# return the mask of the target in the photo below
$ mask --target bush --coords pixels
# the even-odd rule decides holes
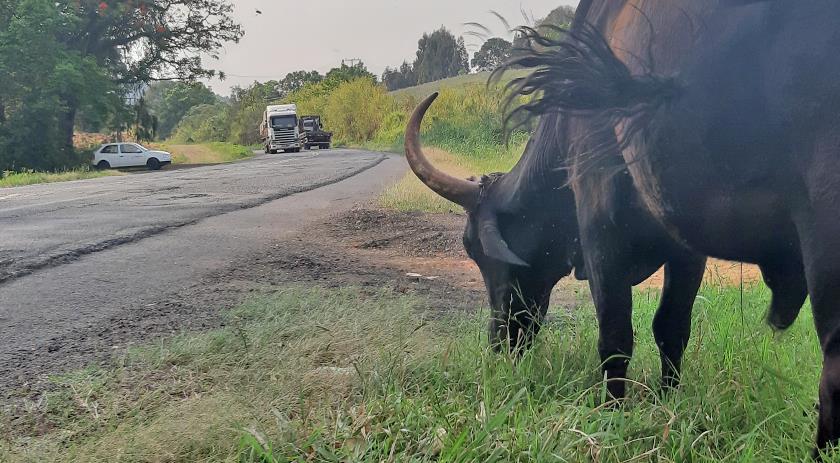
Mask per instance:
[[[326,125],[334,134],[334,142],[339,144],[344,143],[360,144],[373,140],[381,126],[385,115],[390,113],[395,106],[394,101],[383,86],[373,83],[370,79],[360,78],[340,85],[329,95],[322,115]]]
[[[171,138],[175,142],[180,143],[197,142],[201,143],[208,142],[220,142],[228,140],[230,136],[230,115],[228,106],[218,104],[210,105],[205,104],[191,108],[176,127]]]

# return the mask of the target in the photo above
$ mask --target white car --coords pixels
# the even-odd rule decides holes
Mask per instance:
[[[111,144],[105,144],[95,151],[91,163],[95,167],[102,169],[126,167],[145,166],[152,170],[159,170],[162,166],[172,163],[171,154],[164,151],[154,151],[135,143],[115,143]]]

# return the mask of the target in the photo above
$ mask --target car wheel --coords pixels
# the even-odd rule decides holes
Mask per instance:
[[[162,167],[158,159],[154,158],[150,158],[147,162],[147,166],[149,170],[158,170]]]
[[[111,166],[110,165],[107,161],[103,160],[102,160],[96,165],[97,169],[102,170],[110,169]]]
[[[278,150],[270,149],[268,151],[269,154],[276,154]]]

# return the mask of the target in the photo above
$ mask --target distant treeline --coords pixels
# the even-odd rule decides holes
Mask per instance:
[[[516,34],[512,42],[500,37],[487,38],[479,50],[475,53],[471,62],[463,38],[457,38],[444,27],[430,34],[424,34],[419,41],[416,55],[411,63],[407,60],[397,67],[387,67],[382,76],[382,81],[390,91],[397,90],[468,73],[472,70],[479,71],[492,71],[510,58],[517,48],[522,48],[524,39],[520,34]],[[536,26],[550,25],[564,27],[570,25],[574,17],[575,8],[568,6],[560,6],[551,12],[546,18],[536,21]],[[490,30],[480,25],[474,25],[488,34]]]

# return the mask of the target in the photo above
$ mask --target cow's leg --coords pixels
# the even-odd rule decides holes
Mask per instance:
[[[816,444],[819,450],[838,443],[840,436],[840,215],[837,210],[837,202],[840,191],[840,143],[833,133],[839,121],[835,121],[813,145],[814,150],[812,158],[807,161],[808,168],[803,172],[804,193],[793,198],[798,200],[793,211],[799,238],[807,283],[812,305],[815,325],[823,354],[823,366],[819,388],[819,415]]]
[[[665,268],[665,277],[661,300],[660,304],[653,321],[653,330],[657,345],[660,351],[661,361],[662,383],[663,390],[678,386],[682,357],[690,336],[692,308],[704,274],[706,261],[705,257],[690,255],[667,261]]]
[[[780,330],[787,329],[795,322],[808,294],[807,283],[800,256],[796,255],[785,258],[774,259],[773,262],[760,265],[764,281],[772,292],[772,298],[766,321],[775,329]]]
[[[836,444],[840,435],[840,219],[834,211],[825,210],[820,214],[802,225],[803,256],[816,329],[823,353],[823,368],[819,388],[819,417],[817,435],[817,449],[823,449],[830,445]],[[838,222],[829,227],[827,222]]]
[[[587,266],[590,270],[589,281],[591,291],[599,325],[599,334],[598,349],[607,382],[607,389],[612,398],[619,399],[624,398],[626,385],[624,381],[633,351],[632,302],[632,286],[624,279],[623,271],[607,265]]]

